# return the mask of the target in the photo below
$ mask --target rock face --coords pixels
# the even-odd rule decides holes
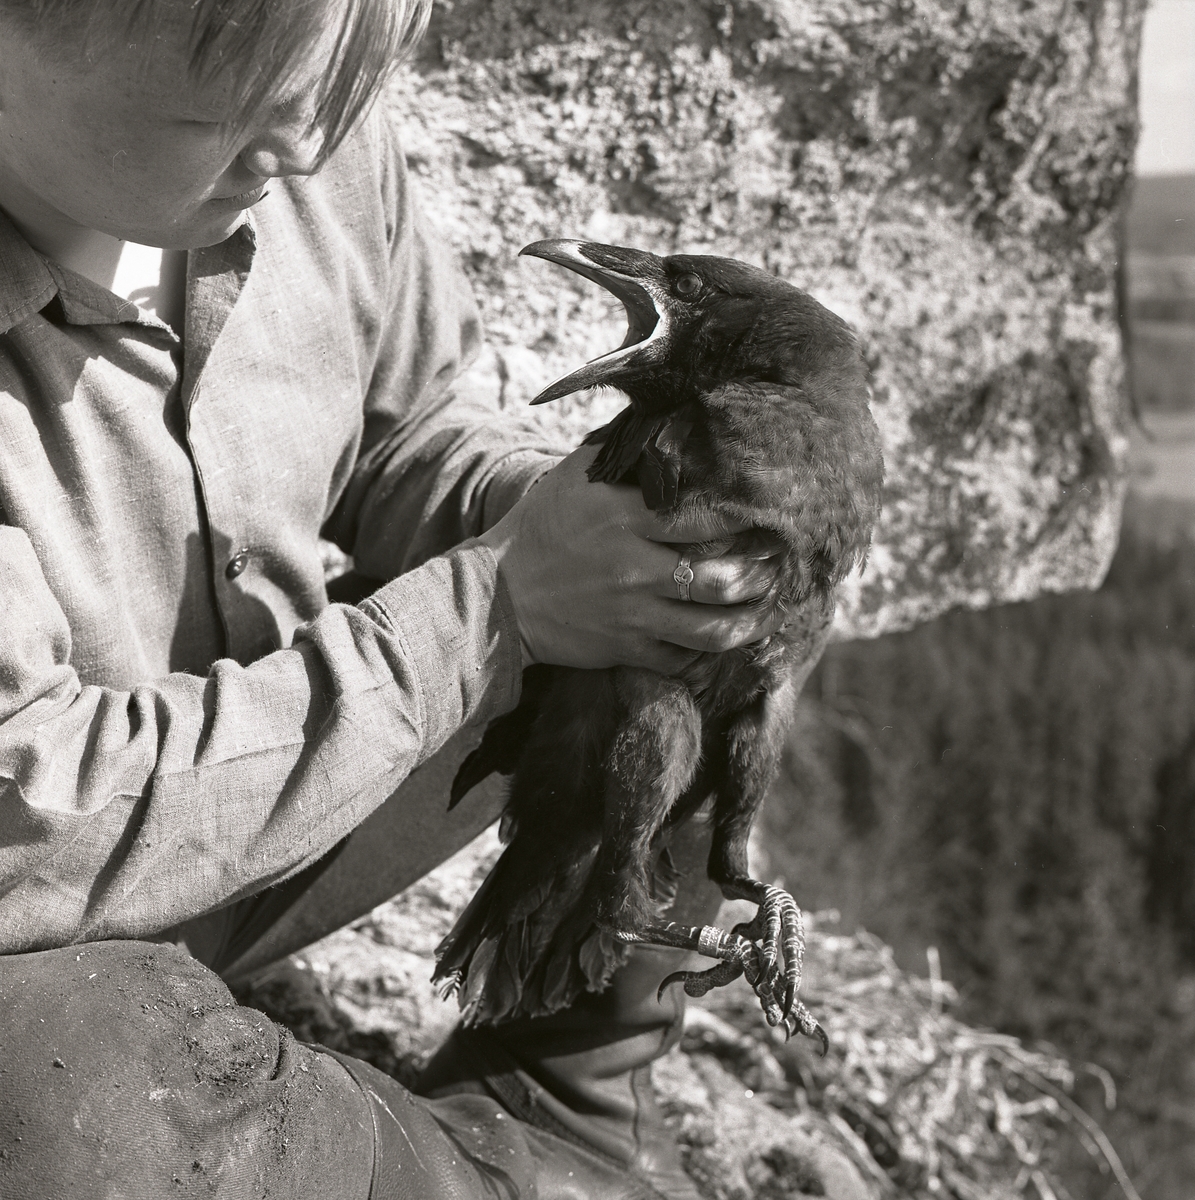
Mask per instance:
[[[1126,446],[1120,339],[1115,306],[1118,222],[1135,136],[1136,58],[1143,1],[952,4],[944,0],[553,0],[446,0],[438,5],[421,56],[392,92],[394,111],[434,219],[457,247],[482,302],[494,349],[481,368],[517,407],[552,377],[620,343],[622,312],[594,287],[542,263],[517,262],[517,249],[538,237],[571,236],[654,249],[730,255],[761,264],[808,290],[855,325],[867,350],[888,468],[885,509],[869,568],[842,596],[839,635],[866,636],[908,626],[957,605],[982,605],[1097,584],[1116,543]],[[572,441],[619,406],[610,395],[565,402],[549,417]]]

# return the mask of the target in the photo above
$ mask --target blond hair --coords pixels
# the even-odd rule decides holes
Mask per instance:
[[[273,96],[329,21],[340,20],[337,39],[314,111],[313,123],[321,131],[325,158],[342,141],[397,66],[413,49],[426,28],[432,0],[0,0],[0,17],[14,21],[40,53],[60,62],[93,59],[116,39],[149,45],[165,26],[184,23],[192,78],[200,84],[228,71],[236,84],[238,116],[231,123],[247,123]]]

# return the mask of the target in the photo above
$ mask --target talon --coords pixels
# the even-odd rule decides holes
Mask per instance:
[[[819,1055],[824,1058],[828,1052],[830,1044],[829,1038],[822,1026],[816,1020],[804,1005],[798,1002],[792,1016],[785,1023],[786,1033],[790,1036],[796,1032],[817,1041],[819,1045]]]
[[[828,1036],[820,1023],[814,1022],[815,1027],[811,1036],[815,1037],[820,1043],[820,1056],[824,1058],[827,1054],[830,1046],[830,1042]]]
[[[699,972],[693,971],[680,971],[672,973],[664,979],[658,990],[657,999],[661,1000],[666,988],[677,982],[683,983],[685,992],[689,997],[698,998],[704,995],[713,988],[724,986],[743,974],[743,968],[738,962],[730,960],[720,962],[708,970]]]
[[[807,1027],[804,1023],[797,1026],[797,1031],[817,1042],[819,1056],[824,1058],[827,1054],[830,1046],[829,1038],[822,1026],[806,1014],[809,1018]]]
[[[689,972],[682,972],[678,971],[670,974],[663,980],[659,986],[657,993],[657,1001],[661,1003],[665,991],[671,986],[679,982],[684,983]]]

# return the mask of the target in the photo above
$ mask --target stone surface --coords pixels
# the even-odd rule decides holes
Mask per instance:
[[[539,237],[575,236],[657,250],[726,254],[764,265],[805,288],[856,325],[867,351],[888,467],[885,509],[870,566],[843,591],[839,635],[864,636],[907,626],[958,604],[981,605],[1098,583],[1116,542],[1126,447],[1120,340],[1115,303],[1118,221],[1136,130],[1134,74],[1143,1],[952,4],[944,0],[584,0],[449,0],[438,4],[421,57],[396,85],[390,101],[434,219],[458,249],[482,301],[493,347],[481,369],[515,406],[562,372],[619,344],[622,311],[596,288],[540,261],[516,260],[518,248]],[[565,401],[543,416],[572,441],[620,406],[616,395]]]

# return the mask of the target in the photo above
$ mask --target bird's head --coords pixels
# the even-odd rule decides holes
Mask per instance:
[[[620,388],[639,404],[667,407],[675,393],[729,378],[751,377],[787,381],[805,347],[853,340],[845,324],[803,292],[767,271],[727,258],[691,255],[658,256],[641,250],[566,239],[536,241],[519,252],[559,264],[599,284],[623,301],[629,329],[621,346],[547,386],[531,403],[544,403],[587,388],[607,386]]]

